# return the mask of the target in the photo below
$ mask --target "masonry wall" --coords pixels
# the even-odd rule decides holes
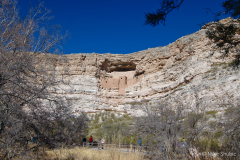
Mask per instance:
[[[108,78],[108,79],[101,78],[100,81],[101,79],[101,83],[102,87],[107,88],[118,89],[119,88],[118,83],[119,83],[119,79]]]
[[[125,89],[127,86],[127,77],[125,76],[120,76],[119,79],[119,92],[117,93],[121,94],[125,94]]]
[[[135,84],[138,82],[140,82],[143,77],[143,75],[138,76],[137,78],[133,78],[135,72],[131,71],[127,71],[129,72],[115,72],[111,73],[111,74],[113,78],[106,78],[106,79],[101,77],[100,80],[101,86],[104,88],[115,89],[119,89],[118,93],[121,94],[125,94],[125,90],[126,88]]]

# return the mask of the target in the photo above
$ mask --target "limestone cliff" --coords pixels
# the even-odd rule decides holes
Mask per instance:
[[[139,106],[146,103],[153,104],[160,100],[168,101],[174,107],[176,103],[176,99],[181,101],[186,106],[185,109],[189,111],[197,109],[216,110],[220,111],[224,109],[220,105],[227,101],[234,101],[239,99],[240,91],[239,70],[231,67],[230,65],[233,58],[230,56],[223,59],[220,52],[213,52],[215,45],[206,36],[206,29],[202,29],[197,32],[183,37],[168,45],[163,47],[150,48],[147,50],[141,51],[126,55],[116,54],[98,54],[94,53],[88,54],[53,55],[47,54],[40,56],[49,61],[53,64],[49,67],[49,71],[58,73],[59,77],[65,75],[69,83],[65,84],[60,84],[58,90],[52,90],[52,94],[57,94],[65,96],[72,104],[73,110],[76,113],[82,111],[90,113],[97,112],[104,110],[110,110],[135,116],[139,116],[144,114]]]

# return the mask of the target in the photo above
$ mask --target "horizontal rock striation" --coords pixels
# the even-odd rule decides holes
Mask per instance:
[[[73,112],[76,113],[82,112],[93,113],[101,111],[112,111],[135,116],[140,116],[144,114],[140,105],[156,105],[161,100],[172,104],[173,108],[180,102],[185,106],[185,111],[201,110],[216,110],[220,111],[224,109],[225,105],[221,105],[230,101],[235,102],[239,99],[240,91],[239,70],[231,67],[232,57],[230,56],[223,59],[220,52],[214,52],[215,44],[210,41],[206,36],[206,29],[202,29],[197,32],[183,37],[168,45],[163,47],[150,48],[146,50],[125,55],[119,54],[95,54],[97,53],[86,54],[54,55],[48,54],[40,55],[43,64],[45,62],[49,72],[54,74],[59,78],[64,78],[67,83],[60,83],[58,89],[51,90],[51,94],[56,94],[62,96],[72,104]]]

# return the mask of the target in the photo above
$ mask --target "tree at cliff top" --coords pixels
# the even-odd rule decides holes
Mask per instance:
[[[172,11],[175,9],[178,9],[180,7],[184,0],[161,0],[160,2],[161,8],[156,11],[156,13],[152,12],[154,13],[149,13],[145,14],[145,18],[146,18],[145,24],[148,25],[155,26],[159,24],[159,22],[163,24],[165,24],[166,20],[166,16]]]
[[[49,20],[48,14],[49,10],[45,9],[42,4],[35,8],[30,10],[28,15],[23,19],[20,18],[17,7],[17,1],[13,0],[0,0],[0,122],[1,126],[0,131],[0,159],[10,159],[14,157],[17,159],[28,159],[29,153],[33,149],[37,150],[39,146],[47,145],[54,147],[57,141],[72,141],[72,136],[76,131],[80,133],[84,124],[83,120],[68,116],[71,112],[68,108],[69,104],[67,104],[58,97],[53,97],[50,93],[49,89],[53,89],[61,81],[56,79],[54,72],[50,73],[46,71],[46,66],[40,63],[41,59],[40,53],[46,53],[59,51],[61,43],[65,37],[59,35],[57,26],[48,26],[46,22]],[[36,144],[31,148],[26,144],[31,138]],[[74,123],[75,120],[79,122],[78,124]],[[33,156],[31,159],[35,159]]]
[[[155,12],[145,14],[145,19],[146,17],[145,24],[148,25],[155,26],[159,24],[160,23],[165,24],[167,15],[172,11],[179,8],[182,4],[185,1],[183,0],[160,0],[160,6],[162,7]],[[218,13],[216,13],[216,15],[227,14],[232,14],[230,15],[234,18],[239,18],[240,14],[240,0],[226,0],[226,1],[222,3],[222,8],[223,6],[224,10]]]

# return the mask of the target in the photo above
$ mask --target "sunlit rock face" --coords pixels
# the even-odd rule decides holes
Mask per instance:
[[[65,77],[67,84],[59,83],[59,89],[51,90],[52,94],[60,95],[70,102],[73,112],[76,114],[80,112],[96,113],[104,110],[117,112],[121,114],[129,114],[135,116],[139,116],[144,115],[141,105],[157,105],[160,101],[164,101],[172,105],[173,109],[180,103],[184,106],[184,110],[188,111],[201,110],[199,111],[210,110],[216,110],[220,111],[225,109],[223,104],[228,101],[235,102],[239,99],[240,91],[239,70],[229,66],[234,58],[230,56],[223,59],[220,52],[213,52],[214,45],[206,36],[206,28],[195,33],[185,36],[166,46],[153,48],[125,55],[117,54],[98,54],[94,53],[88,54],[52,55],[47,54],[42,56],[46,61],[50,61],[48,68],[49,72],[55,72],[59,78]]]

